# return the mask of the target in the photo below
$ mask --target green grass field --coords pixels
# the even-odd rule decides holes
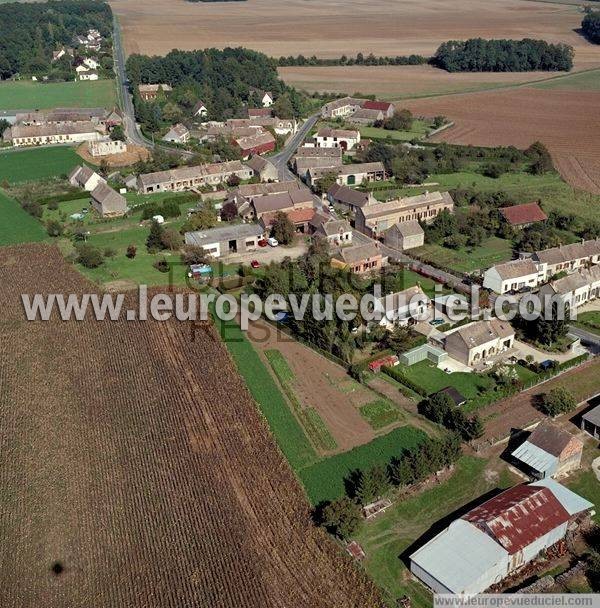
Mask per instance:
[[[29,242],[38,242],[46,239],[47,235],[41,223],[24,211],[18,202],[8,196],[0,190],[0,246]]]
[[[434,525],[451,513],[496,487],[505,489],[518,482],[503,468],[499,475],[485,476],[486,460],[469,456],[463,456],[456,466],[456,470],[449,480],[424,492],[394,503],[386,512],[369,522],[364,523],[356,538],[367,555],[362,564],[368,574],[383,591],[387,606],[396,606],[396,600],[406,594],[410,597],[414,608],[431,608],[432,597],[425,587],[413,580],[403,560],[418,546],[413,544]]]
[[[377,430],[394,423],[398,421],[400,414],[398,408],[388,401],[383,399],[378,399],[359,408],[361,416],[366,420],[374,430]]]
[[[355,448],[351,450],[322,460],[310,466],[301,469],[298,473],[304,485],[310,501],[314,506],[322,501],[331,500],[342,496],[345,492],[344,479],[354,468],[367,469],[377,464],[386,465],[392,457],[400,454],[404,449],[416,446],[426,437],[425,433],[411,426],[405,426],[393,430],[386,435],[378,437],[369,443]]]
[[[481,269],[486,269],[498,263],[511,260],[513,256],[511,241],[495,237],[489,237],[483,241],[481,245],[474,248],[462,248],[455,250],[435,244],[427,244],[411,251],[418,257],[452,269],[461,272],[469,273]]]
[[[389,139],[393,141],[410,141],[416,138],[421,138],[428,134],[431,129],[429,123],[421,120],[414,120],[411,130],[401,131],[389,130],[381,128],[366,126],[358,128],[362,138],[381,140]]]
[[[17,149],[0,152],[0,184],[6,180],[9,184],[13,184],[39,180],[66,175],[77,165],[84,163],[72,147],[56,146],[58,147],[31,148]]]
[[[30,81],[0,82],[0,108],[9,110],[26,109],[48,109],[58,107],[102,107],[111,108],[116,105],[116,89],[114,80],[100,80],[96,81],[81,81],[50,83],[42,83]]]
[[[578,313],[577,318],[575,325],[593,333],[600,335],[600,311],[589,311],[587,312]]]
[[[548,89],[557,89],[587,91],[595,91],[600,90],[600,70],[593,70],[580,73],[571,74],[560,78],[538,83],[532,83],[533,88]]]
[[[494,381],[485,376],[479,374],[471,373],[456,372],[449,374],[438,368],[432,362],[425,360],[410,366],[406,366],[402,367],[402,373],[405,377],[424,389],[430,394],[449,386],[456,388],[462,395],[468,399],[474,398],[480,392],[492,387]]]

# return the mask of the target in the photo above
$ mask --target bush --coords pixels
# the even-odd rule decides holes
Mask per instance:
[[[358,504],[345,496],[329,503],[323,510],[323,524],[333,533],[339,537],[346,539],[353,535],[358,529],[362,522],[361,512]]]
[[[56,220],[50,219],[46,224],[47,234],[52,237],[58,237],[62,235],[64,230],[62,224]]]
[[[81,243],[76,246],[76,262],[87,268],[93,269],[99,267],[103,262],[102,252],[97,248],[87,243]]]
[[[126,257],[130,259],[132,259],[136,257],[137,251],[137,247],[134,245],[129,245],[127,248],[126,253]]]
[[[23,209],[29,214],[39,219],[43,216],[43,211],[42,206],[38,203],[33,201],[29,201],[22,205]]]
[[[549,392],[542,395],[540,406],[543,412],[552,417],[562,414],[571,412],[576,408],[577,404],[576,400],[572,393],[562,386],[557,387]]]
[[[181,257],[182,262],[186,265],[202,264],[206,263],[209,258],[209,256],[205,250],[202,247],[193,245],[184,245],[183,250]]]
[[[163,273],[165,273],[169,271],[169,264],[166,258],[162,257],[163,258],[159,258],[153,262],[153,267],[159,271]]]

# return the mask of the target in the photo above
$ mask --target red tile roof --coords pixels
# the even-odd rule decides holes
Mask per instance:
[[[269,108],[249,108],[248,111],[248,116],[251,117],[271,117],[272,115],[272,110]]]
[[[363,103],[362,108],[364,109],[386,111],[393,105],[389,102],[375,101],[368,100]]]
[[[294,224],[299,224],[309,222],[312,220],[316,212],[315,208],[305,208],[303,209],[295,209],[284,212]],[[261,218],[265,225],[266,226],[271,225],[275,219],[276,212],[263,214]]]
[[[530,203],[500,208],[500,211],[508,223],[515,226],[548,220],[547,216],[537,202]]]
[[[492,537],[512,555],[559,526],[569,521],[569,514],[555,496],[549,488],[523,485],[519,485],[509,489],[467,513],[461,518],[470,522]]]

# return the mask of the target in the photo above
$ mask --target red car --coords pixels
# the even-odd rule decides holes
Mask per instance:
[[[254,269],[256,269],[260,267],[260,262],[259,264],[258,260],[252,260],[250,263],[251,267]]]
[[[258,241],[258,246],[261,247],[266,247],[268,246],[268,242],[266,239],[262,239]]]

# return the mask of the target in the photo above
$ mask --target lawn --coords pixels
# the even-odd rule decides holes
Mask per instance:
[[[356,538],[367,555],[362,565],[370,576],[383,591],[385,600],[390,607],[396,606],[396,600],[405,594],[410,597],[415,608],[431,608],[432,595],[420,584],[411,579],[405,560],[419,545],[421,537],[435,525],[446,524],[444,518],[495,488],[506,488],[515,484],[516,480],[503,468],[501,472],[486,475],[486,460],[464,455],[456,465],[456,470],[449,480],[422,493],[394,503],[387,511],[370,522],[364,523]]]
[[[597,506],[600,505],[600,483],[592,470],[587,469],[573,474],[563,483],[573,491],[587,499],[596,506],[596,513],[593,518],[596,523],[600,525],[600,511]]]
[[[23,80],[25,81],[6,82],[0,83],[0,108],[8,110],[26,109],[24,110],[47,109],[61,107],[102,107],[111,108],[116,105],[116,89],[114,80],[78,81],[51,83],[42,83]]]
[[[406,131],[399,131],[367,126],[361,127],[359,129],[362,138],[370,139],[383,140],[389,139],[393,141],[410,141],[416,138],[420,139],[427,135],[431,129],[430,123],[420,120],[414,120],[411,129]]]
[[[410,366],[403,366],[400,368],[403,375],[417,385],[426,390],[428,394],[434,393],[446,387],[451,386],[457,389],[466,399],[471,399],[487,389],[492,388],[493,384],[493,380],[486,376],[474,373],[456,372],[449,374],[438,368],[432,363],[426,360]]]
[[[18,202],[8,196],[0,190],[0,246],[22,243],[25,242],[36,242],[46,240],[47,236],[42,224],[33,217],[24,211]]]
[[[368,469],[375,465],[386,465],[395,456],[399,455],[404,449],[416,446],[426,437],[425,433],[411,426],[405,426],[393,430],[386,435],[377,438],[367,444],[359,446],[351,450],[322,460],[310,466],[301,469],[298,473],[306,490],[310,502],[314,505],[327,500],[332,500],[341,496],[345,493],[344,480],[350,472],[356,469]]]
[[[577,320],[575,321],[575,325],[593,333],[600,335],[600,311],[588,311],[588,312],[577,313]]]
[[[411,251],[421,259],[432,262],[459,272],[469,273],[482,269],[486,269],[496,264],[507,261],[512,260],[512,241],[493,236],[485,239],[480,246],[472,248],[463,247],[455,250],[435,244],[427,244]]]
[[[397,291],[404,290],[419,284],[425,293],[430,297],[435,297],[444,293],[442,285],[411,270],[404,269],[392,275],[388,273],[379,281],[382,285],[382,295],[391,291]],[[436,292],[436,285],[438,290]]]
[[[360,414],[370,425],[375,430],[377,430],[398,421],[400,414],[399,410],[389,401],[383,399],[379,399],[360,407]]]
[[[0,183],[6,181],[10,184],[20,183],[68,175],[75,166],[84,163],[72,147],[57,146],[55,147],[17,149],[0,152]]]

